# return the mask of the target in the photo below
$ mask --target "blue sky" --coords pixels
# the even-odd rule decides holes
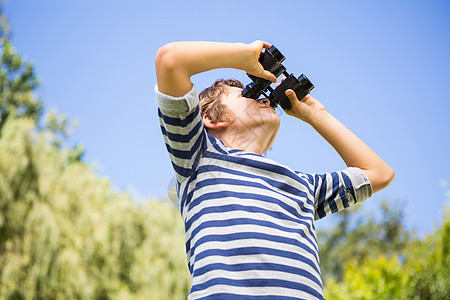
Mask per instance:
[[[18,53],[34,64],[42,84],[38,93],[48,109],[52,107],[78,121],[79,125],[69,144],[81,143],[86,147],[85,161],[96,167],[98,174],[109,178],[118,189],[131,191],[143,198],[161,198],[167,196],[167,188],[173,176],[159,128],[153,91],[155,83],[154,59],[158,48],[171,41],[186,40],[208,40],[230,42],[251,42],[257,39],[265,40],[277,46],[286,58],[284,65],[296,75],[306,74],[316,87],[312,93],[329,111],[354,132],[394,168],[397,176],[391,186],[373,196],[363,207],[368,212],[375,211],[383,199],[405,208],[406,225],[422,234],[430,232],[440,221],[445,201],[444,189],[439,185],[442,180],[450,181],[450,2],[445,1],[219,1],[85,1],[16,0],[7,2],[5,9],[13,34],[12,41]],[[305,172],[323,172],[341,169],[346,166],[331,147],[309,126],[280,112],[282,125],[273,148],[267,153],[268,157]],[[191,80],[201,90],[218,78],[235,77],[246,84],[250,81],[242,71],[225,69],[195,75]],[[319,228],[328,222],[324,220],[317,223]]]

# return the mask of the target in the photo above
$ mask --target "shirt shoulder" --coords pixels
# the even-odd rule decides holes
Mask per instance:
[[[170,95],[165,94],[159,91],[157,84],[154,89],[156,98],[156,103],[159,109],[166,115],[170,116],[184,114],[188,115],[197,109],[199,102],[199,97],[195,85],[192,85],[192,89],[187,93],[183,96],[179,97],[175,97]]]

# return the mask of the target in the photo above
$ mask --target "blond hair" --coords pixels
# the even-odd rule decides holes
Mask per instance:
[[[244,88],[244,85],[239,81],[235,79],[221,79],[216,81],[209,87],[200,92],[199,96],[200,102],[199,104],[201,113],[202,116],[207,114],[211,120],[212,123],[215,123],[223,121],[231,121],[232,113],[228,109],[222,102],[222,97],[228,93],[228,87],[233,87]]]

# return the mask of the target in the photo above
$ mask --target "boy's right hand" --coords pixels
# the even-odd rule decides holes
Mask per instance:
[[[272,73],[270,71],[264,70],[263,66],[259,62],[259,58],[261,54],[263,49],[269,49],[272,45],[263,41],[258,40],[248,44],[250,50],[249,57],[244,57],[242,62],[243,66],[243,70],[250,74],[270,81],[275,83],[277,80],[276,76]]]

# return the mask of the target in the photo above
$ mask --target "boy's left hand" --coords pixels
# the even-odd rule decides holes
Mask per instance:
[[[322,113],[326,111],[325,107],[317,100],[309,94],[303,98],[299,100],[295,93],[292,89],[289,89],[285,92],[291,103],[292,107],[286,111],[287,114],[293,116],[302,120],[310,124],[311,124],[319,118]]]

